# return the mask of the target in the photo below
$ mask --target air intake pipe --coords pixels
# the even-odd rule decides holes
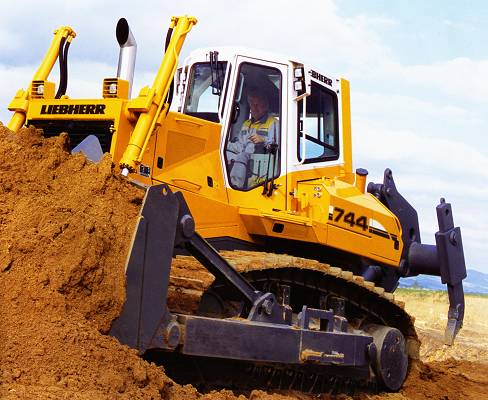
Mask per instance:
[[[125,18],[120,18],[116,27],[116,37],[120,47],[119,59],[118,64],[117,77],[128,81],[129,83],[128,96],[130,99],[133,80],[137,49],[137,45],[135,39]]]

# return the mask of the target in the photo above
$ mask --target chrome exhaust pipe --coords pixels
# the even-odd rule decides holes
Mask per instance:
[[[128,97],[131,98],[131,92],[133,81],[136,57],[137,49],[137,45],[135,39],[125,18],[120,18],[116,27],[116,37],[120,47],[120,50],[118,64],[117,77],[129,81]]]

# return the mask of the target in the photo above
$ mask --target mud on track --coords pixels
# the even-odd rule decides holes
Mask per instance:
[[[67,151],[67,136],[45,140],[34,128],[24,129],[15,134],[0,126],[0,398],[5,399],[241,399],[305,399],[318,398],[296,393],[281,393],[267,394],[259,390],[239,396],[226,391],[201,395],[193,387],[177,385],[159,368],[140,359],[135,352],[105,334],[120,310],[124,300],[124,265],[135,221],[143,194],[113,173],[111,160],[107,155],[99,165],[93,165],[80,155],[71,156]],[[376,396],[356,395],[361,398],[480,398],[487,383],[488,367],[467,360],[416,366],[401,393]]]

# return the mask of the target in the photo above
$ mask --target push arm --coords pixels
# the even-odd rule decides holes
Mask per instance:
[[[128,145],[120,161],[120,166],[123,174],[126,175],[130,172],[134,172],[137,166],[140,162],[160,114],[165,111],[170,106],[164,102],[169,91],[177,67],[178,57],[187,34],[196,23],[197,21],[194,17],[183,16],[172,18],[170,29],[173,29],[173,33],[160,66],[149,95],[153,98],[148,109],[140,114]]]

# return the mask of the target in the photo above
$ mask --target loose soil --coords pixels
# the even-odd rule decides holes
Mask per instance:
[[[329,398],[324,395],[314,397],[298,393],[267,393],[257,390],[245,396],[224,391],[201,394],[192,386],[180,386],[167,377],[162,369],[139,358],[136,352],[106,334],[124,302],[125,284],[125,261],[143,193],[115,174],[108,154],[97,166],[80,155],[70,155],[67,150],[68,138],[65,134],[56,138],[46,139],[32,127],[23,129],[16,135],[0,125],[0,399],[246,399],[296,399]],[[428,364],[420,362],[412,366],[412,372],[400,393],[375,395],[358,394],[354,398],[367,399],[387,398],[396,399],[457,399],[486,397],[488,369],[486,358],[476,361],[476,350],[471,358],[443,358],[440,362],[423,355]],[[420,329],[422,340],[429,342],[430,355],[442,347],[427,330]],[[171,299],[177,303],[177,298],[173,292]]]

